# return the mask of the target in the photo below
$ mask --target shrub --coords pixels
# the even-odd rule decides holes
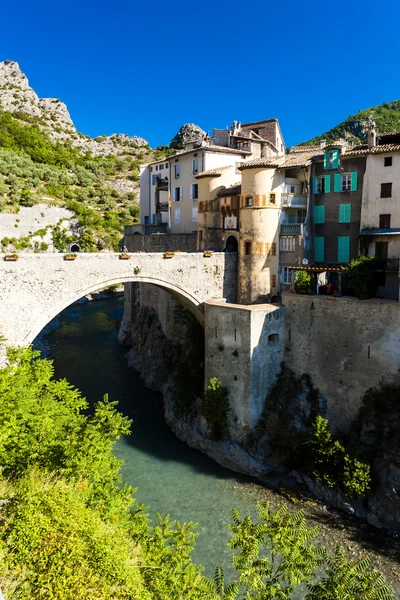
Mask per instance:
[[[347,278],[348,285],[358,298],[363,299],[374,297],[376,292],[376,274],[375,270],[377,267],[377,259],[369,256],[360,256],[359,258],[353,259],[345,271]]]
[[[201,403],[201,413],[207,422],[210,438],[214,440],[220,439],[227,435],[228,431],[227,423],[230,410],[229,398],[228,391],[217,378],[211,378],[209,382],[208,386]]]
[[[315,294],[314,283],[314,277],[306,271],[296,271],[295,282],[294,284],[296,293],[301,294]]]
[[[314,422],[313,431],[304,443],[305,457],[305,466],[309,473],[329,487],[337,487],[351,497],[364,495],[370,487],[371,481],[369,465],[348,454],[343,446],[339,441],[334,439],[328,427],[328,420],[319,415]]]

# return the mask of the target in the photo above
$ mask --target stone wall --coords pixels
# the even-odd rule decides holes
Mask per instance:
[[[330,424],[333,428],[346,430],[358,412],[363,394],[368,388],[378,385],[381,380],[399,382],[400,354],[400,305],[396,302],[375,299],[369,300],[360,300],[353,298],[338,298],[326,296],[304,296],[293,294],[283,294],[283,301],[285,308],[285,363],[298,374],[309,373],[314,384],[326,398]]]
[[[249,306],[227,304],[216,301],[206,301],[205,306],[205,379],[206,385],[211,378],[216,377],[228,388],[232,412],[229,426],[231,438],[235,441],[243,441],[248,433],[257,423],[264,407],[265,398],[274,382],[283,358],[284,314],[283,308],[272,304]]]
[[[160,252],[171,251],[196,252],[197,234],[170,234],[156,233],[152,234],[140,235],[136,233],[128,234],[125,229],[124,242],[129,252]]]

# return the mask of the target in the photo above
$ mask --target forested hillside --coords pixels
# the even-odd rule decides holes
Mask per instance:
[[[352,115],[331,129],[305,142],[300,145],[314,145],[319,144],[321,140],[325,140],[329,142],[342,138],[354,143],[364,142],[367,138],[367,125],[370,115],[377,126],[378,133],[400,131],[400,100],[391,102],[361,110],[354,115]]]

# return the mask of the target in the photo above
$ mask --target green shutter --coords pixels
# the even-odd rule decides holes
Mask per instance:
[[[324,152],[324,169],[328,169],[329,167],[329,153],[326,149]]]
[[[336,169],[338,168],[339,158],[339,150],[337,149],[334,150],[333,149],[331,153],[332,157],[332,169]]]
[[[314,261],[317,262],[323,262],[324,260],[324,237],[315,237],[314,244]]]
[[[315,176],[313,176],[313,193],[316,194],[318,193],[317,188],[317,177]]]
[[[348,236],[339,236],[338,239],[338,262],[341,263],[345,263],[349,262],[350,256],[350,237]]]
[[[358,172],[352,172],[351,175],[351,191],[356,191],[357,189]]]
[[[331,177],[330,175],[326,175],[325,178],[325,193],[330,193],[331,189]]]
[[[314,223],[317,224],[322,224],[324,223],[325,211],[325,207],[323,206],[315,206],[314,209]]]
[[[351,204],[343,204],[339,205],[339,223],[350,223],[351,221]]]
[[[341,175],[338,173],[334,175],[334,192],[340,192],[341,190]]]

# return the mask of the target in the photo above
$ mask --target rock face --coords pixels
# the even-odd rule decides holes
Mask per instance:
[[[175,149],[183,149],[187,143],[198,140],[204,140],[207,136],[206,132],[204,131],[198,126],[194,124],[184,124],[177,133],[171,141],[169,147]]]
[[[94,155],[115,155],[129,153],[129,148],[135,148],[148,147],[148,142],[142,138],[120,134],[114,134],[110,136],[102,136],[92,139],[78,132],[72,120],[65,104],[56,98],[39,98],[36,93],[30,86],[27,78],[16,62],[8,60],[0,63],[0,107],[4,110],[16,113],[15,117],[20,118],[22,122],[33,122],[45,131],[53,141],[64,143],[69,143],[84,153],[89,152]]]

